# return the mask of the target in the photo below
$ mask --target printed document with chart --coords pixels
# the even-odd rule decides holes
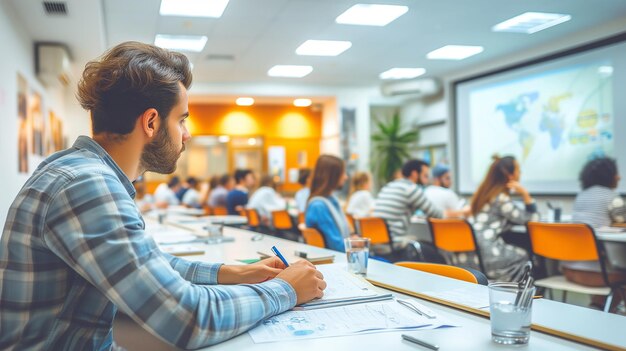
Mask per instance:
[[[390,296],[382,299],[376,299],[389,294],[379,294],[371,284],[363,279],[346,272],[344,265],[322,265],[317,267],[323,274],[328,284],[326,297],[317,301],[327,300],[331,302],[324,308],[316,306],[310,309],[299,307],[268,319],[249,333],[255,343],[260,343],[311,338],[316,338],[348,335],[360,333],[370,333],[401,330],[430,329],[453,326],[436,317],[432,318],[421,315],[399,303]],[[359,303],[351,302],[358,296],[374,298]],[[350,302],[346,304],[338,304],[342,299]]]

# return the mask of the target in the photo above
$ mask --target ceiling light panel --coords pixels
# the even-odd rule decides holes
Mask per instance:
[[[370,4],[356,4],[347,10],[336,18],[336,23],[343,24],[359,25],[378,26],[385,26],[404,14],[408,11],[408,6],[392,5]]]
[[[217,18],[221,17],[230,0],[161,0],[160,15],[165,16],[201,17]]]
[[[295,65],[275,65],[268,71],[268,75],[274,77],[284,77],[297,78],[301,78],[311,73],[313,69],[313,66]]]
[[[426,54],[428,59],[456,60],[462,60],[480,53],[484,51],[484,47],[480,46],[451,45],[447,45]]]
[[[571,15],[551,13],[531,12],[527,12],[495,25],[492,29],[492,31],[499,32],[510,32],[532,34],[559,24],[569,21],[571,19]]]
[[[301,45],[296,49],[296,54],[300,55],[319,56],[336,56],[342,53],[351,47],[352,43],[348,41],[319,40],[307,40]]]
[[[424,74],[427,71],[423,68],[393,68],[381,73],[379,76],[380,79],[408,79],[415,78]]]
[[[159,47],[171,50],[180,51],[201,52],[204,48],[208,39],[206,36],[191,36],[169,35],[157,34],[155,38],[154,44]]]

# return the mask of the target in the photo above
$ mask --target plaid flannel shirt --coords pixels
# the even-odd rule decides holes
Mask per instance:
[[[132,184],[110,156],[92,139],[81,135],[70,149],[52,155],[40,165],[18,194],[9,211],[0,243],[0,349],[29,350],[109,350],[112,344],[112,324],[117,308],[127,314],[145,329],[169,343],[184,348],[196,348],[221,342],[248,330],[262,320],[291,308],[296,304],[296,293],[284,280],[274,279],[260,284],[216,285],[220,265],[186,261],[161,252],[144,229],[144,222],[133,200],[135,193]]]

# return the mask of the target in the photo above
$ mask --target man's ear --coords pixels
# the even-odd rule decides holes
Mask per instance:
[[[159,115],[156,109],[151,108],[144,111],[140,117],[138,122],[140,125],[141,129],[145,135],[149,138],[151,138],[155,136],[160,126],[160,120]]]

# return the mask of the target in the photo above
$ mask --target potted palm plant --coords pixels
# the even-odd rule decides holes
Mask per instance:
[[[415,127],[403,128],[399,113],[395,113],[390,121],[377,121],[376,123],[378,130],[371,138],[373,146],[372,151],[372,172],[376,180],[377,184],[381,185],[391,180],[395,174],[410,157],[410,152],[416,148],[419,136],[419,130]]]

